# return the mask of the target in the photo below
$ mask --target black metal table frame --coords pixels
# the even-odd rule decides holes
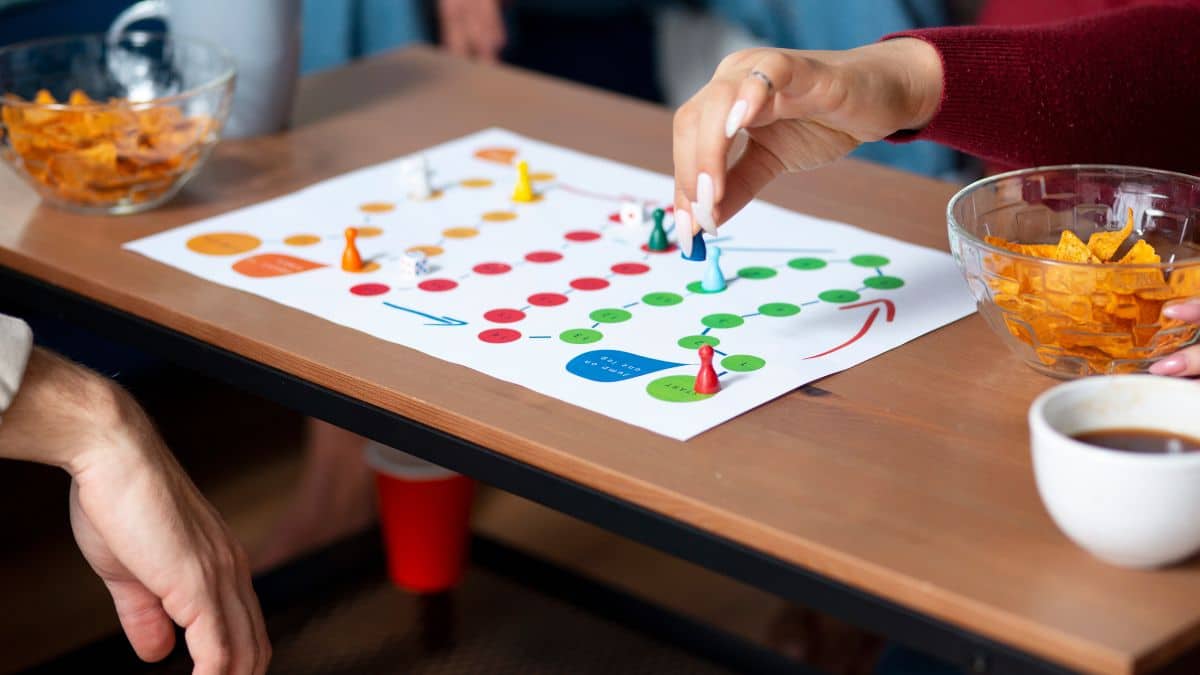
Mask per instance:
[[[509,492],[812,609],[818,610],[954,664],[968,673],[1032,673],[1059,674],[1072,672],[1054,663],[792,565],[742,545],[498,453],[147,320],[7,268],[0,266],[0,303],[54,317],[137,348],[379,442],[396,447]]]

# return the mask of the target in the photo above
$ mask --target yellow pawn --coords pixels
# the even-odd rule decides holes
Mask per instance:
[[[517,166],[518,176],[516,184],[512,196],[512,200],[516,202],[531,202],[535,201],[535,196],[533,192],[527,161],[520,161]]]

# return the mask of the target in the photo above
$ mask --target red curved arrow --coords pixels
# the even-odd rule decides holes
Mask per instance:
[[[881,307],[875,307],[870,314],[857,334],[845,342],[824,352],[804,358],[808,360],[822,357],[845,348],[864,337],[870,329],[881,311]],[[896,310],[893,302],[886,299],[881,299],[846,305],[839,308],[841,310],[853,309],[882,303],[886,309],[886,314],[885,318],[887,322],[891,322],[895,319]]]

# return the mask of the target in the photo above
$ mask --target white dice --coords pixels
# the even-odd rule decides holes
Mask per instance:
[[[404,159],[400,164],[400,179],[409,198],[421,200],[428,199],[432,196],[433,190],[430,180],[430,172],[427,159],[424,155],[417,155]]]
[[[426,254],[420,251],[408,251],[403,254],[399,260],[399,273],[402,279],[414,279],[418,277],[429,273],[429,266]]]
[[[634,228],[639,228],[643,226],[645,222],[645,215],[643,207],[640,203],[630,201],[626,201],[621,204],[619,215],[621,223],[627,227]]]

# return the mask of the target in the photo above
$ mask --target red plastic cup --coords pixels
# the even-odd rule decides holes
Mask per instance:
[[[416,593],[434,593],[449,590],[456,586],[464,575],[474,483],[470,478],[386,446],[372,443],[366,449],[366,461],[376,472],[380,520],[390,578],[400,588]]]

